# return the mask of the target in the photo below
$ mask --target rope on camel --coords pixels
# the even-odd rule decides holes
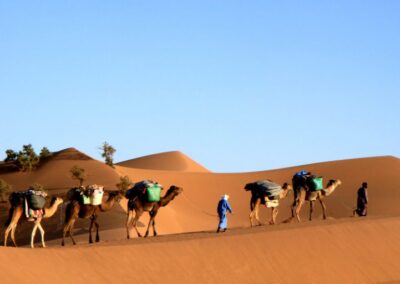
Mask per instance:
[[[185,199],[188,200],[191,206],[204,214],[214,217],[218,217],[218,215],[217,214],[213,214],[206,211],[202,209],[196,204],[187,197],[183,191],[182,193],[182,197],[183,195]]]

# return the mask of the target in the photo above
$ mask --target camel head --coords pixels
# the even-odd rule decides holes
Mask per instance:
[[[183,192],[183,188],[173,185],[168,189],[168,190],[166,194],[168,194],[173,193],[175,196]]]
[[[336,187],[342,184],[343,183],[339,180],[336,180],[332,179],[328,181],[327,187],[329,187],[333,185],[337,186]]]
[[[119,190],[115,191],[112,191],[108,192],[109,198],[115,198],[115,201],[118,202],[125,196],[124,191],[125,190]]]
[[[333,193],[338,186],[341,185],[342,182],[339,180],[334,180],[332,179],[328,181],[327,186],[323,191],[324,195],[328,196]]]
[[[247,191],[252,191],[254,188],[255,183],[247,183],[244,188],[246,192]]]
[[[51,199],[50,206],[51,206],[55,204],[57,206],[63,203],[64,201],[62,198],[58,197],[54,197]]]
[[[293,191],[293,189],[292,185],[289,184],[285,182],[282,187],[283,190]]]

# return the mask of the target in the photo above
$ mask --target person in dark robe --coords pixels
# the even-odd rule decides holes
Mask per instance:
[[[361,187],[358,189],[357,194],[357,208],[354,210],[353,215],[357,214],[359,216],[367,216],[368,197],[368,193],[367,190],[368,186],[367,182],[363,182]]]
[[[227,213],[228,212],[232,213],[232,209],[228,201],[229,197],[226,193],[221,199],[218,204],[217,209],[218,214],[219,218],[219,222],[218,226],[217,233],[222,232],[220,231],[225,232],[227,229],[228,224]]]

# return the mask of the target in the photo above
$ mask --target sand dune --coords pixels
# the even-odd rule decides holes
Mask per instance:
[[[117,163],[117,165],[125,167],[142,169],[163,170],[174,171],[197,172],[209,172],[206,168],[201,165],[184,154],[178,151],[171,151],[173,152],[168,152],[150,155]]]
[[[4,269],[8,273],[4,281],[9,284],[13,279],[19,281],[40,275],[48,282],[55,280],[66,283],[79,279],[78,283],[88,280],[103,282],[123,282],[127,279],[147,283],[164,283],[186,282],[190,283],[228,281],[235,283],[294,283],[319,283],[323,282],[344,283],[373,283],[400,279],[398,259],[400,250],[399,228],[400,220],[400,159],[388,156],[327,162],[281,169],[247,173],[211,173],[180,152],[158,154],[131,160],[121,163],[113,169],[74,149],[70,148],[57,153],[36,171],[29,173],[1,173],[0,178],[21,190],[34,181],[44,184],[52,193],[59,194],[76,183],[68,176],[69,169],[76,164],[85,168],[89,174],[88,182],[106,185],[110,189],[114,188],[121,175],[128,175],[134,182],[146,179],[158,180],[166,189],[173,184],[183,187],[185,191],[166,207],[161,208],[157,218],[158,238],[125,240],[125,213],[126,199],[112,210],[101,214],[99,218],[102,243],[91,246],[87,245],[88,220],[80,220],[75,228],[79,246],[72,247],[69,241],[66,248],[59,247],[63,218],[62,209],[52,218],[43,222],[49,249],[30,250],[26,249],[0,248],[0,261],[8,260]],[[309,170],[325,179],[340,179],[343,183],[326,201],[329,220],[321,221],[321,210],[317,204],[313,222],[306,221],[309,208],[307,203],[303,208],[302,217],[305,223],[281,223],[290,216],[291,195],[281,203],[278,218],[279,225],[250,228],[248,219],[250,194],[242,189],[246,183],[267,178],[279,183],[290,182],[293,173],[302,169]],[[217,223],[216,204],[223,193],[229,194],[234,212],[229,218],[230,231],[220,235],[214,233]],[[369,182],[369,218],[349,218],[355,203],[357,189],[363,180]],[[41,269],[19,273],[12,264],[29,264],[40,260],[45,265],[56,265],[56,270]],[[18,234],[18,243],[27,245],[32,224],[21,224]],[[3,224],[8,207],[3,204],[0,211],[0,219]],[[265,223],[269,217],[269,211],[262,207],[261,216]],[[148,220],[147,214],[141,221],[139,229],[143,232]],[[80,272],[74,275],[68,271]]]

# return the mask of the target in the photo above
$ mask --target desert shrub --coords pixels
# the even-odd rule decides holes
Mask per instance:
[[[101,148],[100,146],[100,150],[102,150],[102,152],[101,156],[105,159],[105,163],[110,166],[113,167],[114,167],[113,160],[113,156],[116,151],[115,148],[106,142],[104,142],[102,146]]]
[[[132,183],[129,178],[128,176],[122,176],[124,177],[120,177],[120,182],[116,184],[117,188],[120,190],[126,191],[127,190],[131,187]]]
[[[23,149],[18,153],[18,163],[21,171],[31,171],[38,165],[39,161],[39,157],[35,152],[31,144],[26,144],[28,145],[23,145]]]
[[[6,155],[6,159],[5,157],[4,162],[6,162],[17,161],[18,155],[16,151],[15,153],[15,151],[11,149],[8,149],[5,151]]]
[[[43,147],[41,150],[40,155],[39,153],[39,158],[42,159],[46,158],[52,155],[52,154],[47,147]]]
[[[82,168],[76,165],[70,169],[71,176],[73,180],[74,179],[79,181],[79,186],[83,186],[83,184],[87,177],[85,170],[85,169]]]

